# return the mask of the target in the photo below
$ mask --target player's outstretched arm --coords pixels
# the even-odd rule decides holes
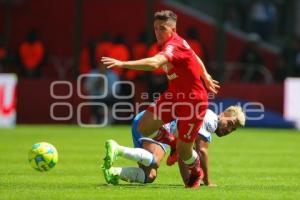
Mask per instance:
[[[203,80],[207,89],[215,94],[217,94],[220,87],[219,84],[219,82],[213,79],[209,73],[207,71],[204,64],[201,59],[197,56],[196,55],[199,64],[201,68],[202,72],[201,73],[201,77]]]
[[[107,68],[116,67],[118,67],[130,69],[148,71],[152,71],[160,67],[168,62],[167,58],[163,55],[157,54],[155,56],[138,60],[128,61],[122,61],[115,59],[107,57],[102,57],[101,62],[106,65],[107,65]]]
[[[197,137],[196,142],[196,150],[200,158],[201,168],[203,169],[204,175],[203,181],[206,186],[212,186],[210,187],[217,186],[218,185],[213,184],[210,179],[209,174],[208,150],[208,142],[207,142],[203,140],[199,137]]]

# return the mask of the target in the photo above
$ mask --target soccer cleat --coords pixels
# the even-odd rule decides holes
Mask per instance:
[[[104,160],[104,165],[106,169],[112,168],[110,167],[112,166],[114,161],[117,159],[118,153],[118,146],[117,142],[116,142],[113,140],[108,140],[105,142],[105,146],[106,154]]]
[[[104,177],[107,183],[110,184],[116,185],[119,184],[119,175],[115,174],[114,172],[114,168],[112,167],[108,169],[103,165],[101,166]]]
[[[191,174],[187,184],[186,183],[186,188],[192,188],[194,189],[199,187],[200,185],[200,183],[204,176],[204,173],[201,167],[200,166],[200,162],[199,157],[198,157],[193,164],[190,165],[189,168],[191,170]]]
[[[185,187],[188,188],[195,189],[199,187],[202,179],[203,179],[204,175],[203,171],[200,167],[200,172],[197,174],[191,174],[188,182]]]
[[[177,154],[176,149],[171,149],[170,153],[167,159],[167,165],[170,166],[174,165],[178,160],[178,152]]]

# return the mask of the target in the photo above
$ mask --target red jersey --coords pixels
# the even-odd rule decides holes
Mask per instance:
[[[163,66],[168,78],[169,82],[169,86],[168,90],[169,92],[190,94],[200,97],[201,99],[206,97],[207,93],[205,88],[200,78],[201,74],[201,67],[197,59],[197,55],[195,53],[184,39],[179,36],[174,32],[170,39],[162,46],[162,51],[159,53],[166,57],[171,65],[167,64],[167,66]]]

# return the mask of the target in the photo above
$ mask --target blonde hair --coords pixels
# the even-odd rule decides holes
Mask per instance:
[[[237,117],[237,120],[239,124],[239,126],[245,126],[246,117],[245,114],[240,106],[231,106],[225,109],[227,110],[223,111],[225,112],[231,113],[232,116]]]

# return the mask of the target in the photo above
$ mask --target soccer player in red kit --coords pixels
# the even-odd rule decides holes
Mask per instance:
[[[166,123],[178,118],[178,139],[176,144],[176,148],[180,158],[187,165],[191,171],[190,180],[186,183],[186,187],[191,188],[195,188],[199,187],[203,174],[200,164],[200,160],[197,154],[193,149],[193,145],[198,132],[200,128],[208,106],[207,92],[202,82],[202,79],[207,89],[216,94],[219,87],[218,82],[212,79],[207,72],[203,63],[190,47],[187,42],[176,33],[176,26],[177,18],[176,14],[168,10],[156,12],[154,18],[154,28],[157,41],[162,50],[153,57],[132,61],[120,61],[112,58],[104,57],[100,60],[109,67],[117,67],[140,70],[150,71],[162,67],[166,73],[169,81],[168,89],[164,92],[154,104],[149,106],[138,124],[138,130],[143,136],[153,138],[165,143],[169,138],[164,138],[164,135],[168,135],[166,130],[160,127]]]

